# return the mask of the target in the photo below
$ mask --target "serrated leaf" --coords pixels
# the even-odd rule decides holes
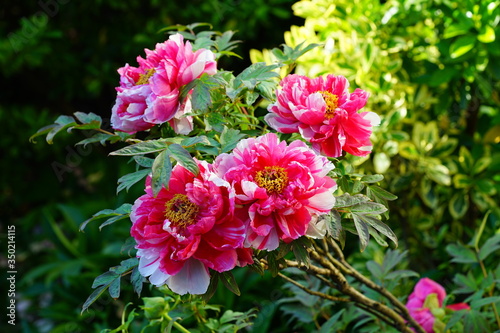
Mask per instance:
[[[170,157],[174,158],[177,162],[179,164],[189,171],[195,175],[199,174],[199,169],[196,162],[187,150],[178,144],[172,144],[168,147],[167,151]],[[169,185],[167,184],[166,188]]]
[[[226,153],[234,149],[241,139],[245,137],[246,135],[235,129],[225,127],[220,136],[221,152],[222,153]]]
[[[160,139],[158,140],[154,140],[144,141],[122,148],[116,151],[110,153],[110,155],[126,156],[141,155],[150,153],[159,152],[167,149],[168,145],[168,141],[164,139]]]
[[[135,184],[140,181],[150,173],[152,171],[149,169],[143,169],[123,176],[118,179],[117,194],[124,189],[129,190],[131,186]]]
[[[156,157],[153,163],[152,169],[151,186],[153,193],[155,197],[160,191],[163,186],[168,189],[170,177],[172,171],[172,167],[169,154],[165,149]]]

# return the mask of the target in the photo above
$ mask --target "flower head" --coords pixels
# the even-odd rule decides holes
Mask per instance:
[[[203,294],[207,289],[210,281],[209,268],[219,272],[231,270],[237,265],[242,266],[252,262],[251,253],[247,250],[242,248],[245,235],[244,223],[234,215],[234,195],[228,184],[214,174],[211,166],[205,162],[197,162],[200,173],[196,176],[178,164],[173,168],[168,189],[162,188],[155,198],[151,186],[151,177],[148,176],[146,183],[146,194],[137,199],[132,208],[131,218],[132,222],[131,234],[136,240],[137,255],[140,259],[139,270],[142,275],[149,276],[150,282],[157,286],[165,284],[173,291],[179,294]]]
[[[195,79],[200,77],[203,73],[216,74],[216,65],[214,53],[206,49],[193,50],[189,40],[185,44],[181,34],[170,35],[167,41],[157,44],[155,50],[145,50],[146,58],[137,57],[139,67],[133,67],[127,64],[118,70],[120,77],[120,86],[116,88],[118,92],[117,98],[112,114],[112,127],[117,130],[132,133],[149,128],[157,124],[169,122],[178,134],[188,134],[192,129],[192,118],[184,115],[191,111],[190,94],[181,100],[180,93],[181,88]],[[130,95],[139,96],[137,91],[141,91],[141,108],[130,107],[125,97]]]
[[[318,155],[310,149],[301,141],[295,141],[288,145],[285,141],[280,142],[275,134],[270,133],[261,137],[242,140],[231,153],[218,156],[214,163],[214,169],[217,173],[234,187],[236,195],[237,214],[248,223],[246,244],[259,249],[273,250],[277,248],[281,239],[287,243],[304,235],[319,236],[325,235],[318,221],[318,216],[327,213],[333,208],[335,200],[333,194],[337,186],[334,180],[327,176],[328,172],[335,167],[324,157]]]
[[[266,122],[277,131],[284,133],[300,132],[303,137],[312,144],[313,149],[331,157],[337,157],[342,155],[342,150],[357,156],[365,156],[371,152],[372,146],[369,138],[372,132],[372,127],[377,126],[380,122],[378,115],[372,112],[357,112],[365,106],[369,94],[358,88],[352,93],[348,92],[349,83],[345,77],[330,75],[311,79],[305,76],[292,74],[285,77],[280,83],[281,87],[277,92],[277,101],[268,107],[269,113],[265,118]]]
[[[409,296],[406,306],[408,309],[410,314],[422,327],[427,333],[432,333],[436,332],[436,327],[444,327],[444,326],[440,319],[444,316],[444,310],[441,309],[446,295],[445,289],[439,284],[428,278],[422,278],[416,284],[413,291]],[[453,311],[470,308],[466,303],[459,303],[457,304],[448,305],[446,308]]]

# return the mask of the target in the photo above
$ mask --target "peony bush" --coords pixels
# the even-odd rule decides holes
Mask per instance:
[[[467,326],[455,325],[478,307],[461,303],[444,307],[446,294],[442,286],[427,278],[421,279],[407,298],[388,286],[407,285],[417,273],[407,270],[392,271],[404,259],[404,254],[389,250],[382,266],[371,260],[364,269],[350,263],[343,251],[357,240],[362,253],[373,251],[373,246],[398,247],[398,237],[384,221],[388,218],[387,202],[398,198],[379,186],[385,177],[379,174],[365,175],[358,173],[348,161],[345,155],[368,156],[372,149],[371,134],[380,121],[378,113],[364,109],[371,93],[359,88],[350,93],[348,79],[334,73],[313,77],[291,74],[296,59],[320,45],[300,45],[280,51],[284,58],[273,64],[255,63],[236,75],[217,67],[218,58],[232,54],[237,41],[231,41],[233,32],[194,32],[195,25],[181,27],[153,50],[145,50],[146,58],[137,57],[138,67],[126,65],[117,71],[120,75],[116,101],[111,111],[111,128],[101,128],[102,120],[98,115],[78,112],[73,116],[60,116],[53,124],[39,130],[33,137],[46,134],[49,141],[62,130],[92,130],[96,133],[77,144],[109,143],[122,145],[110,155],[127,157],[137,165],[136,171],[118,178],[118,192],[133,186],[144,186],[145,194],[115,209],[103,209],[83,223],[81,229],[91,222],[103,219],[102,227],[121,221],[129,221],[133,244],[130,257],[95,279],[92,293],[82,306],[84,312],[107,290],[112,298],[119,298],[121,280],[128,276],[134,291],[140,295],[145,281],[165,296],[158,299],[143,297],[146,327],[160,325],[161,330],[176,328],[181,331],[214,331],[215,324],[197,312],[216,293],[219,282],[238,296],[241,292],[232,271],[244,268],[263,274],[267,271],[330,307],[327,318],[318,324],[322,331],[341,329],[345,318],[352,323],[361,318],[369,318],[358,323],[366,329],[406,332],[424,332],[467,331]],[[233,322],[232,330],[251,326],[252,313],[228,312],[219,321]],[[128,330],[134,318],[134,310],[119,329]],[[187,321],[189,311],[203,317],[194,324]],[[182,303],[184,316],[172,318]],[[498,300],[492,295],[483,305],[493,305]],[[340,318],[348,307],[355,308],[348,317]],[[307,280],[317,282],[314,288]],[[344,305],[336,314],[331,312]]]

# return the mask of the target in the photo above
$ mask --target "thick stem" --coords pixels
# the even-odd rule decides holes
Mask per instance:
[[[392,309],[381,303],[368,298],[352,287],[349,284],[344,275],[326,258],[314,250],[310,250],[311,258],[329,271],[329,275],[335,282],[339,291],[348,296],[357,304],[361,304],[361,308],[367,308],[379,317],[402,332],[413,333],[413,332],[407,325],[405,319]],[[426,333],[417,324],[417,329],[419,332]],[[377,314],[383,315],[381,317]]]

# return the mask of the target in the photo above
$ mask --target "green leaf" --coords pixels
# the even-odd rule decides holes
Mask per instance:
[[[449,202],[449,209],[450,213],[453,217],[453,218],[457,220],[463,217],[467,211],[469,207],[469,195],[466,193],[460,192],[456,192],[453,196]]]
[[[489,326],[488,322],[481,312],[476,310],[472,309],[467,312],[464,321],[464,327],[463,332],[490,332],[492,331]]]
[[[459,162],[463,169],[468,172],[472,170],[474,165],[474,160],[471,154],[468,149],[464,146],[461,146],[459,150]]]
[[[100,211],[96,213],[89,219],[83,222],[80,226],[80,231],[84,231],[83,230],[89,222],[104,218],[109,218],[114,220],[112,221],[114,222],[118,221],[113,219],[118,217],[120,219],[128,217],[131,211],[132,204],[124,203],[119,207],[114,210],[110,209],[105,209]],[[106,222],[104,222],[108,224],[111,224]],[[100,228],[102,228],[102,224]]]
[[[238,144],[240,140],[245,137],[245,134],[240,133],[238,130],[225,127],[220,136],[221,152],[221,153],[225,153],[231,151]]]
[[[143,308],[145,317],[150,321],[162,317],[165,311],[167,311],[167,303],[165,297],[142,297],[144,304]]]
[[[134,161],[139,165],[146,168],[152,168],[153,162],[154,164],[154,159],[138,155],[134,155],[136,156],[133,156]]]
[[[83,304],[81,313],[82,313],[89,308],[91,304],[92,304],[105,292],[108,287],[107,285],[103,285],[103,286],[98,287],[87,299]]]
[[[477,36],[477,38],[480,42],[485,43],[490,43],[494,42],[496,38],[495,34],[495,30],[490,26],[486,24],[484,24],[480,29],[479,33]]]
[[[420,158],[420,154],[413,143],[408,141],[404,141],[399,144],[399,154],[403,157],[410,160],[417,160]]]
[[[40,129],[28,139],[31,142],[35,142],[34,139],[36,137],[47,133],[46,139],[47,143],[52,144],[54,136],[63,130],[72,126],[77,125],[75,119],[71,116],[61,115],[56,119],[55,123],[44,127]]]
[[[349,193],[345,193],[341,195],[336,197],[336,201],[334,207],[335,208],[342,208],[351,207],[359,204],[367,202],[371,199],[363,194],[359,194],[351,195]]]
[[[380,174],[376,174],[372,175],[366,175],[361,178],[361,181],[365,183],[377,183],[383,180],[384,178],[384,176]]]
[[[195,175],[198,175],[199,171],[198,166],[196,162],[187,150],[178,144],[172,144],[168,147],[167,151],[170,157],[174,158],[177,162],[179,164],[189,171]]]
[[[480,173],[490,166],[490,165],[492,161],[491,157],[485,156],[484,156],[480,158],[475,162],[471,173],[472,175],[476,175]]]
[[[353,221],[360,240],[360,251],[363,252],[367,246],[370,237],[369,228],[369,224],[363,219],[358,215],[353,214]]]
[[[131,283],[133,287],[134,292],[135,292],[140,296],[143,287],[144,277],[140,274],[138,266],[137,266],[132,270],[131,277]]]
[[[367,187],[367,196],[373,199],[378,198],[376,199],[383,200],[390,200],[388,201],[396,200],[398,197],[395,195],[378,186],[374,185]]]
[[[453,183],[455,188],[460,189],[466,188],[470,187],[473,183],[473,181],[469,176],[462,174],[455,174],[453,178]]]
[[[366,214],[377,215],[382,214],[387,211],[387,208],[383,205],[378,203],[372,202],[363,202],[351,207],[350,209],[351,213],[356,214],[361,214],[365,215]]]
[[[448,67],[442,68],[444,69],[434,71],[431,76],[429,81],[428,82],[429,86],[433,87],[437,87],[441,85],[442,84],[450,82],[453,78],[458,72],[459,71],[455,68],[447,66]]]
[[[219,274],[212,274],[210,278],[210,283],[207,290],[205,294],[201,295],[201,297],[204,302],[208,302],[213,296],[215,293],[217,289],[219,280]],[[258,263],[253,262],[256,264]]]
[[[469,264],[470,263],[477,263],[477,259],[475,254],[473,251],[466,247],[462,245],[456,244],[450,244],[446,247],[446,251],[454,258],[450,261],[452,262],[463,263]]]
[[[108,271],[104,273],[95,278],[93,282],[92,287],[93,289],[99,287],[99,286],[108,285],[120,275],[112,271]]]
[[[156,157],[153,163],[152,169],[151,188],[152,186],[153,195],[156,196],[160,191],[162,187],[169,188],[169,182],[172,170],[172,167],[169,154],[165,149]]]
[[[119,137],[104,133],[97,133],[92,136],[92,137],[79,141],[76,145],[82,145],[85,147],[84,148],[90,143],[100,142],[102,144],[100,145],[105,145],[105,142],[109,140],[111,138],[119,138]]]
[[[266,65],[265,63],[254,63],[241,72],[235,79],[235,83],[238,87],[242,83],[248,90],[253,90],[259,82],[268,80],[280,76],[274,70],[281,66],[277,64]]]
[[[472,301],[470,306],[471,306],[472,309],[479,309],[484,306],[487,305],[494,303],[500,302],[500,296],[491,296],[493,297],[488,297],[477,300]]]
[[[117,194],[124,189],[129,190],[131,186],[135,184],[140,181],[150,173],[152,171],[149,169],[143,169],[123,176],[118,179]]]
[[[74,116],[83,124],[74,126],[74,128],[83,129],[98,129],[101,127],[102,119],[100,116],[93,113],[76,112],[75,111]]]
[[[319,331],[319,333],[324,333],[337,332],[341,329],[342,329],[344,324],[340,319],[343,314],[344,314],[345,310],[346,309],[340,309],[342,310],[338,311],[324,323]]]
[[[492,253],[500,249],[500,234],[495,234],[495,235],[488,239],[483,245],[480,249],[478,255],[480,260],[484,260]]]
[[[144,141],[122,148],[116,151],[110,153],[110,155],[128,156],[148,154],[149,153],[159,152],[167,149],[169,141],[164,139],[160,139],[158,140],[154,140]]]
[[[474,25],[472,20],[463,20],[458,23],[455,23],[451,24],[444,29],[443,38],[446,39],[451,38],[457,36],[466,34],[470,29]]]
[[[451,185],[451,180],[450,173],[449,169],[445,166],[440,164],[430,163],[426,167],[425,171],[428,177],[437,183],[442,185],[449,186]]]
[[[374,217],[369,215],[355,214],[353,212],[352,216],[355,223],[355,225],[358,220],[358,224],[363,223],[369,225],[377,231],[390,239],[397,247],[398,241],[397,237],[393,231],[384,223],[378,219]],[[357,232],[359,233],[359,228]]]
[[[389,156],[385,153],[383,152],[378,152],[380,153],[375,153],[373,157],[373,161],[374,167],[376,172],[381,173],[385,173],[389,168],[391,164],[391,160]]]
[[[292,242],[292,250],[297,260],[297,262],[304,264],[304,266],[309,267],[310,263],[310,260],[309,255],[307,251],[307,248],[311,247],[311,241],[306,237],[300,237],[300,238]]]
[[[119,298],[120,292],[120,288],[121,274],[119,277],[114,280],[113,280],[109,286],[109,293],[112,298],[115,299]]]
[[[241,294],[239,288],[235,279],[233,275],[230,271],[226,271],[226,272],[219,273],[219,275],[220,279],[225,286],[232,292],[238,296],[242,295]]]
[[[459,38],[454,42],[451,45],[449,50],[450,56],[453,59],[457,58],[467,53],[474,48],[476,40],[476,36],[466,35]]]
[[[497,193],[496,188],[494,182],[489,179],[478,179],[480,180],[476,181],[476,186],[479,191],[486,195],[491,196],[496,194]]]

